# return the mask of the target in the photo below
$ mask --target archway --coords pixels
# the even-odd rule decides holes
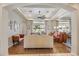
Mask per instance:
[[[77,13],[77,11],[73,8],[69,6],[64,4],[63,6],[63,4],[10,4],[10,5],[3,7],[3,13],[2,18],[3,16],[2,21],[1,25],[3,26],[2,29],[4,30],[1,30],[3,34],[1,35],[3,35],[2,38],[4,40],[1,41],[2,43],[1,50],[1,55],[8,55],[8,20],[9,22],[8,16],[9,18],[8,14],[8,10],[18,7],[23,6],[27,6],[32,7],[32,5],[35,7],[38,7],[40,6],[38,5],[42,6],[43,5],[44,8],[46,5],[47,5],[52,8],[52,7],[60,7],[65,9],[71,12],[72,14],[72,46],[71,53],[76,54],[78,53],[78,48],[77,50],[78,44],[77,46],[78,42],[77,43],[78,39],[78,31],[77,33],[78,29],[78,24],[77,26],[78,22],[77,24],[77,17],[76,19]],[[2,48],[3,45],[5,46],[3,47]],[[36,5],[37,5],[38,6],[36,6]],[[53,6],[53,5],[54,5],[55,6]],[[75,40],[74,41],[74,39],[75,39]],[[3,43],[4,43],[5,44],[3,44]]]

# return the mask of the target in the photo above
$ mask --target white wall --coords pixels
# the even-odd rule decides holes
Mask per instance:
[[[7,25],[8,21],[8,16],[4,16],[9,14],[7,12],[3,7],[0,6],[0,55],[8,55],[8,47],[7,49],[8,45],[8,37],[7,39],[8,35],[8,30],[7,32],[8,28],[8,23]],[[2,15],[2,13],[3,13],[3,14]],[[5,19],[6,19],[6,20],[5,21]]]
[[[2,37],[1,36],[2,32],[1,27],[2,29],[2,23],[1,25],[2,19],[2,6],[0,4],[0,53],[1,51],[1,41]],[[0,54],[1,56],[1,52]]]
[[[15,11],[11,10],[9,10],[9,20],[13,21],[12,22],[16,21],[17,24],[20,24],[20,29],[17,29],[17,31],[14,31],[14,26],[12,27],[13,29],[9,31],[9,34],[10,36],[16,34],[22,33],[22,20],[23,20]],[[13,25],[14,25],[14,24],[13,23]]]
[[[8,33],[9,37],[16,34],[21,34],[21,33],[25,34],[26,30],[23,28],[27,28],[23,26],[27,26],[26,25],[23,21],[24,19],[14,10],[8,10],[8,15],[9,13],[8,17],[9,15],[9,22],[10,20],[14,22],[15,20],[18,26],[19,25],[20,25],[18,29],[15,31],[14,30],[14,26],[12,27],[13,29],[8,31]],[[13,40],[8,40],[8,44],[10,48],[13,44],[12,41]]]
[[[76,12],[74,12],[73,14],[72,12],[72,18],[71,16],[72,20],[72,29],[71,34],[72,32],[72,36],[71,39],[72,37],[72,42],[71,53],[77,55],[78,53],[77,49],[78,50],[77,46],[78,47],[77,43],[78,45],[78,22],[77,24],[78,20],[76,16],[77,16]]]
[[[72,52],[76,52],[78,56],[79,54],[79,4],[74,4],[70,6],[74,7],[77,11],[73,14],[72,18],[74,19],[73,22],[72,26],[77,29],[74,30],[77,32],[73,32],[75,40],[74,38],[72,42],[73,42],[73,48]]]

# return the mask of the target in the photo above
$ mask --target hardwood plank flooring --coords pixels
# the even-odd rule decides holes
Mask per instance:
[[[8,49],[9,55],[14,55],[25,54],[29,55],[27,54],[49,54],[62,53],[70,53],[70,50],[69,52],[68,47],[61,43],[59,43],[55,42],[54,45],[53,49],[51,48],[52,49],[48,48],[34,48],[24,49],[23,47],[23,43],[22,41],[19,45],[15,45],[11,47]]]

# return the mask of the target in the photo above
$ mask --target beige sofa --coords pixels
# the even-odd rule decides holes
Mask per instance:
[[[28,35],[24,37],[24,48],[53,48],[53,37],[46,35]]]

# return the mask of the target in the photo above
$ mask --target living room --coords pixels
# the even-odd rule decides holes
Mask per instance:
[[[71,23],[73,22],[72,19],[72,13],[65,8],[66,7],[59,8],[55,8],[51,7],[51,4],[34,4],[33,6],[30,4],[21,4],[25,6],[21,7],[23,6],[19,7],[16,8],[17,3],[16,5],[12,5],[15,6],[14,8],[10,7],[9,10],[6,11],[10,12],[8,14],[8,21],[9,19],[8,24],[8,48],[13,47],[11,46],[15,46],[15,47],[19,44],[21,43],[19,42],[24,42],[22,41],[26,39],[25,35],[26,36],[33,35],[39,35],[37,36],[39,38],[38,36],[42,35],[47,35],[48,38],[44,37],[42,38],[41,36],[41,38],[44,39],[43,41],[39,39],[34,41],[34,40],[31,42],[37,42],[36,44],[31,46],[31,47],[35,46],[35,47],[37,46],[38,48],[38,46],[43,48],[44,47],[47,45],[42,45],[45,41],[45,39],[44,38],[46,38],[46,41],[47,43],[48,41],[51,42],[50,44],[46,44],[48,45],[47,47],[51,46],[52,49],[52,44],[54,44],[54,41],[59,42],[56,44],[59,44],[55,47],[60,47],[60,49],[56,48],[61,51],[56,53],[62,53],[60,52],[64,51],[63,53],[68,52],[64,49],[68,46],[68,47],[70,51],[70,52],[67,53],[71,53],[72,48],[70,47],[73,45],[71,41],[72,41],[73,35],[71,34],[75,31],[72,32],[72,28],[71,25],[72,27]],[[65,41],[65,45],[68,45],[66,46],[61,49],[61,46],[58,45],[62,45],[59,43],[64,43]],[[45,52],[48,50],[47,54],[48,53],[53,54],[53,52],[51,53],[49,49],[46,49]],[[22,43],[26,46],[25,47],[26,49],[28,45],[30,48],[29,44]],[[15,49],[14,47],[12,51],[14,52],[14,49],[20,51],[19,48]],[[32,55],[36,52],[36,48],[34,53],[32,50],[30,53],[33,52]],[[65,5],[63,4],[53,4],[56,5]],[[37,49],[38,52],[42,50],[41,49]],[[49,41],[49,38],[52,39],[53,38],[52,42],[51,40]],[[30,37],[26,37],[28,38],[32,40]],[[21,38],[21,41],[19,41],[20,39],[18,38]],[[50,7],[49,9],[48,7],[49,5]],[[13,54],[17,54],[16,52]],[[34,37],[31,38],[35,38],[36,36]],[[29,51],[27,54],[28,56]],[[64,36],[64,37],[61,36],[65,35]],[[27,43],[29,42],[27,41],[26,41]],[[41,44],[39,43],[40,41],[41,43]],[[7,19],[6,16],[5,18]],[[28,51],[27,48],[26,50]],[[54,51],[56,50],[55,48]],[[47,7],[45,7],[46,5]],[[6,22],[5,24],[7,24]],[[42,51],[44,51],[43,49]],[[28,8],[29,7],[31,8]],[[10,9],[11,8],[13,9]],[[12,39],[13,38],[15,39]],[[65,50],[62,50],[63,49]],[[21,52],[22,54],[22,51]],[[19,52],[18,53],[19,55]]]

